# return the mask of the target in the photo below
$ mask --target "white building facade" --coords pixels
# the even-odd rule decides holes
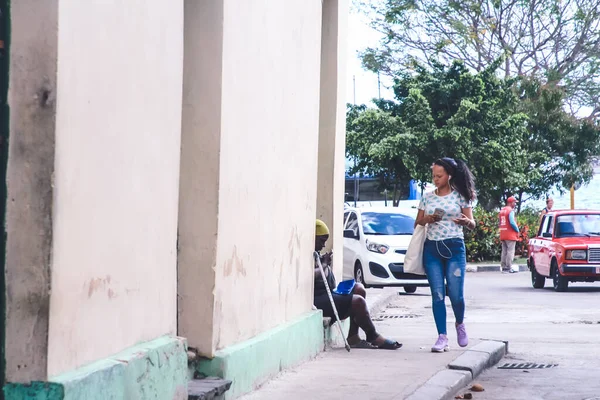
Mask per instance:
[[[51,399],[100,399],[187,398],[187,383],[194,370],[234,381],[227,397],[242,395],[284,368],[311,358],[324,347],[321,314],[312,310],[312,258],[315,216],[323,219],[334,228],[332,242],[340,255],[344,175],[345,102],[343,98],[348,0],[180,0],[168,4],[157,0],[116,1],[22,0],[1,11],[11,26],[6,28],[5,93],[3,160],[6,181],[4,283],[4,397],[20,398],[33,389]],[[208,360],[188,365],[187,348]]]

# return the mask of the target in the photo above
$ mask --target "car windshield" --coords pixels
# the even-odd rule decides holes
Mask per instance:
[[[371,212],[362,212],[362,220],[363,230],[365,234],[374,235],[412,235],[414,231],[414,227],[415,219],[409,216],[402,214],[381,213]]]
[[[562,215],[558,216],[555,229],[555,237],[561,237],[586,236],[600,236],[600,214],[573,214],[571,215]]]

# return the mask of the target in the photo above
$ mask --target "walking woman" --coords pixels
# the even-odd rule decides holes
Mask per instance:
[[[416,223],[428,227],[423,250],[423,263],[432,293],[432,309],[438,333],[438,339],[431,349],[433,353],[448,351],[445,297],[447,287],[456,322],[457,341],[460,347],[468,346],[468,337],[464,323],[465,306],[464,295],[464,283],[466,268],[466,254],[464,241],[463,228],[474,229],[476,225],[472,212],[472,204],[476,196],[473,175],[463,161],[447,157],[436,160],[432,168],[435,191],[425,193],[420,203]]]

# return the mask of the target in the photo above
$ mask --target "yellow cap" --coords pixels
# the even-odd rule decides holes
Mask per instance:
[[[326,224],[322,221],[318,219],[316,221],[316,236],[320,236],[329,235],[330,233],[329,229]]]

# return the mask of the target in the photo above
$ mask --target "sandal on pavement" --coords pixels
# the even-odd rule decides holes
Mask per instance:
[[[370,343],[365,340],[360,340],[359,342],[352,344],[348,345],[352,348],[355,349],[378,349],[378,347]]]
[[[388,340],[390,339],[385,339],[384,343],[378,346],[379,349],[394,350],[396,350],[402,347],[402,344],[396,341]]]

